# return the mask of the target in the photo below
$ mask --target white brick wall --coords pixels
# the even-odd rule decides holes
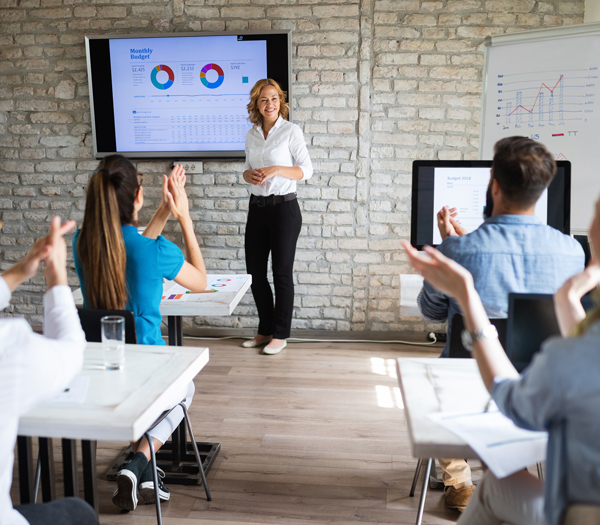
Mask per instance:
[[[584,0],[285,0],[138,0],[134,3],[104,0],[3,0],[0,18],[0,212],[5,223],[0,239],[0,268],[6,268],[23,255],[35,237],[45,232],[52,214],[82,221],[86,181],[97,163],[93,160],[84,43],[85,34],[293,29],[294,119],[303,128],[315,168],[314,178],[298,187],[304,220],[295,266],[296,290],[295,328],[341,330],[423,330],[426,326],[413,318],[401,319],[398,314],[399,274],[410,271],[399,245],[399,239],[408,238],[410,226],[411,163],[415,159],[471,159],[477,156],[484,39],[486,35],[583,22]],[[206,161],[201,174],[190,176],[189,191],[199,237],[209,272],[245,272],[243,240],[248,191],[241,179],[242,162]],[[40,323],[43,282],[38,276],[14,295],[12,313]],[[147,221],[160,197],[160,175],[170,170],[167,162],[139,162],[138,168],[143,174],[147,204],[141,219]],[[231,318],[197,318],[195,326],[256,327],[254,304],[249,293]],[[170,239],[181,242],[175,223],[169,222],[166,231]],[[78,285],[73,270],[70,284]]]

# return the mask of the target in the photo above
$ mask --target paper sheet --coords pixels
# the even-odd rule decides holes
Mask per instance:
[[[457,435],[469,445],[489,468],[497,478],[501,479],[538,462],[546,461],[547,433],[530,431],[519,428],[509,419],[496,409],[488,412],[441,412],[429,414],[429,418],[444,428]]]
[[[88,376],[76,376],[66,389],[61,392],[49,401],[50,403],[71,404],[79,404],[84,402],[88,389],[90,377]]]
[[[173,301],[177,302],[186,301],[190,294],[188,289],[174,282],[172,282],[173,285],[166,290],[163,289],[162,301]]]
[[[210,275],[206,290],[212,289],[221,292],[236,292],[240,290],[247,278],[245,275]]]

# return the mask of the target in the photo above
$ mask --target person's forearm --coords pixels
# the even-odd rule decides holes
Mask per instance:
[[[11,292],[13,292],[17,287],[28,279],[28,277],[22,268],[19,263],[18,263],[8,270],[2,273],[2,277],[3,277]]]
[[[167,206],[163,203],[161,203],[143,233],[143,236],[153,239],[156,239],[162,232],[170,215],[170,212]]]
[[[574,327],[585,318],[586,314],[579,297],[574,294],[564,291],[561,287],[554,297],[554,306],[558,324],[562,336],[567,337],[572,334]]]
[[[206,270],[202,254],[194,230],[193,223],[190,217],[182,217],[179,221],[182,229],[186,252],[186,260],[206,277]]]
[[[288,167],[284,166],[277,166],[278,171],[278,175],[282,176],[289,179],[296,180],[301,180],[303,177],[303,172],[301,168],[297,166]]]
[[[509,360],[498,339],[483,339],[473,345],[473,353],[478,365],[482,379],[489,392],[492,388],[495,377],[508,378],[516,378],[520,375]],[[466,329],[470,332],[484,328],[490,324],[490,323],[482,303],[474,287],[471,285],[466,285],[464,294],[459,298],[457,298],[464,316]]]

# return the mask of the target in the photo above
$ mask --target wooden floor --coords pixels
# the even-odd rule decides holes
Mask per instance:
[[[396,357],[410,356],[435,357],[441,351],[399,345],[344,343],[293,343],[278,356],[262,356],[258,350],[240,348],[241,340],[205,341],[186,339],[185,345],[209,346],[210,362],[195,380],[196,392],[190,411],[196,440],[221,442],[222,449],[207,478],[214,501],[207,502],[201,487],[170,486],[171,501],[163,505],[164,525],[220,524],[339,524],[363,522],[374,523],[414,524],[419,493],[413,499],[408,494],[417,461],[411,457],[394,363]],[[98,448],[98,481],[100,496],[100,523],[105,524],[156,524],[154,506],[141,506],[131,513],[122,512],[110,502],[115,484],[105,481],[105,473],[124,446],[100,441]],[[423,524],[448,524],[457,521],[458,513],[445,509],[441,492],[429,490]]]

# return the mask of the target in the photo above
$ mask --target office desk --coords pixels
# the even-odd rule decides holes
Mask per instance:
[[[419,466],[423,458],[427,460],[416,524],[420,524],[422,517],[429,474],[432,462],[431,458],[454,458],[477,459],[477,455],[463,440],[430,420],[427,415],[434,412],[447,411],[483,411],[490,397],[480,376],[475,359],[411,358],[398,358],[397,363],[398,378],[403,400],[408,431],[413,456],[419,458]],[[411,497],[414,493],[415,478],[411,491]]]
[[[77,495],[76,464],[72,464],[76,457],[68,440],[82,440],[84,467],[84,485],[85,499],[97,510],[95,452],[97,440],[118,441],[126,442],[137,441],[162,413],[174,403],[179,401],[177,397],[190,381],[199,373],[209,360],[209,348],[136,345],[125,345],[126,362],[123,370],[115,371],[101,369],[102,357],[102,345],[98,343],[88,343],[85,351],[84,366],[80,375],[89,376],[89,385],[83,403],[47,403],[39,405],[19,419],[19,466],[21,503],[31,502],[32,462],[26,458],[31,449],[31,436],[44,436],[41,446],[42,464],[46,471],[42,473],[43,501],[51,500],[53,488],[44,489],[44,483],[51,488],[53,480],[52,444],[50,438],[61,438],[70,446],[62,458],[65,469],[65,495]]]

